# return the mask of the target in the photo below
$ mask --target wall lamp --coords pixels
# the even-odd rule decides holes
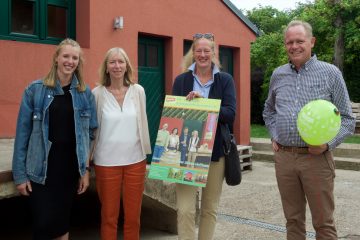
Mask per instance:
[[[124,20],[123,16],[118,16],[120,17],[115,17],[113,26],[115,30],[116,29],[123,29],[124,25]]]

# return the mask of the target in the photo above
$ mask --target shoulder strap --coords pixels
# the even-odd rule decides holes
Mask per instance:
[[[221,72],[219,72],[218,75],[219,84],[221,85],[221,89],[223,89],[225,86],[225,80],[223,79],[227,79],[223,76],[225,76],[225,73]]]
[[[220,81],[218,81],[221,87],[221,91],[220,92],[222,98],[223,89],[225,86],[224,87],[225,81],[223,80],[225,75],[226,74],[228,73],[222,72],[221,71],[217,74],[219,74],[218,77],[219,75],[218,80]],[[233,124],[226,124],[229,132],[229,134],[233,134],[234,133],[233,130]],[[229,136],[229,141],[231,141],[230,138]]]
[[[230,131],[229,128],[227,124],[220,123],[220,128],[223,139],[223,144],[224,154],[228,155],[230,151],[231,145],[230,147],[231,141]]]

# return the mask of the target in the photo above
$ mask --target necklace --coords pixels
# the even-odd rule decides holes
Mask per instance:
[[[107,88],[114,97],[120,106],[121,107],[123,103],[126,93],[128,89],[129,88],[124,86],[119,89],[118,88],[114,88],[110,86]]]

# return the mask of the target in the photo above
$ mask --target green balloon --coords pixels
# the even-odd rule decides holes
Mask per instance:
[[[315,100],[306,104],[301,110],[298,115],[297,122],[297,127],[300,135],[304,142],[310,145],[315,145],[313,146],[321,145],[327,143],[333,139],[338,133],[340,128],[341,122],[341,117],[338,110],[335,105],[328,101],[324,100]]]

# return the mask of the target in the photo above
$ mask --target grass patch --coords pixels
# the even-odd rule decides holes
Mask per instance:
[[[268,132],[267,128],[265,126],[257,124],[252,124],[251,127],[251,137],[256,138],[270,138],[270,134]]]
[[[348,137],[347,137],[344,142],[345,143],[351,143],[360,144],[360,135],[353,135]]]
[[[256,124],[252,124],[251,127],[251,137],[256,138],[270,138],[270,136],[268,132],[266,127],[262,125]],[[353,135],[348,137],[347,137],[344,142],[345,143],[349,143],[360,144],[360,135]]]

